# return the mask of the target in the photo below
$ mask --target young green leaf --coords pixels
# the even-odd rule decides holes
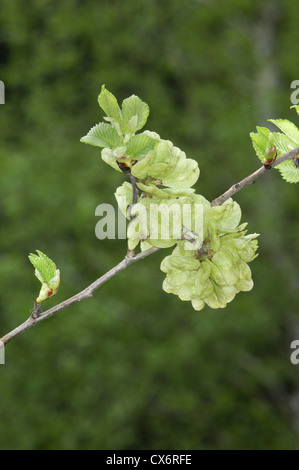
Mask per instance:
[[[124,100],[122,104],[122,110],[123,122],[121,128],[124,134],[134,133],[142,128],[145,124],[147,120],[149,113],[149,109],[148,105],[135,95],[132,96]]]
[[[276,167],[280,172],[282,176],[287,182],[292,183],[298,183],[299,181],[299,168],[295,166],[295,164],[293,160],[287,160]]]
[[[49,258],[45,254],[38,250],[36,250],[38,254],[38,255],[30,253],[29,258],[29,259],[32,264],[39,274],[38,279],[42,278],[42,282],[44,282],[49,283],[51,279],[55,276],[56,272],[56,266],[54,262]]]
[[[99,123],[90,129],[87,135],[81,138],[80,141],[84,143],[99,147],[103,147],[114,148],[120,146],[123,140],[121,136],[119,136],[116,130],[109,124],[103,123]]]
[[[263,127],[257,127],[257,133],[250,133],[250,137],[252,141],[253,146],[256,153],[261,162],[264,163],[264,157],[267,146],[268,141],[268,137],[270,132],[267,128]]]
[[[274,132],[272,134],[277,152],[277,156],[279,157],[290,151],[297,145],[295,140],[297,137],[298,128],[290,122],[285,120],[270,120],[286,133]],[[259,159],[264,163],[265,155],[269,141],[270,132],[267,128],[261,127],[257,127],[257,133],[250,133],[253,146]],[[290,183],[299,183],[299,168],[297,168],[292,160],[289,160],[274,167],[275,169],[279,170],[284,180]]]
[[[55,295],[58,289],[60,281],[60,271],[56,267],[55,263],[46,255],[40,251],[36,250],[38,254],[30,254],[29,259],[31,263],[34,267],[36,276],[42,284],[40,292],[36,302],[39,303],[46,299]]]
[[[115,120],[121,125],[122,118],[122,114],[118,104],[117,100],[114,95],[105,88],[105,85],[102,85],[101,93],[100,94],[98,98],[98,102],[100,106],[106,114],[108,118],[111,118]]]
[[[299,129],[291,122],[287,120],[283,119],[269,119],[269,122],[271,122],[276,125],[279,129],[281,129],[286,136],[297,146],[299,145]]]

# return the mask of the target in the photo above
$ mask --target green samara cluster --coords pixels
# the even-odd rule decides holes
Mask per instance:
[[[198,248],[191,250],[189,241],[178,241],[177,245],[170,256],[165,257],[161,264],[161,270],[167,274],[163,284],[163,290],[178,295],[181,300],[187,300],[191,301],[193,308],[200,311],[206,304],[212,308],[223,308],[232,300],[238,292],[251,290],[253,286],[252,276],[248,263],[257,257],[256,251],[258,246],[256,238],[258,234],[246,235],[247,222],[240,225],[241,213],[240,206],[230,199],[221,206],[210,207],[203,218],[204,240]]]
[[[257,234],[248,235],[245,229],[246,223],[240,225],[241,215],[240,205],[230,199],[220,206],[212,206],[203,196],[196,194],[193,186],[199,178],[198,164],[195,160],[187,158],[185,153],[168,140],[164,140],[155,132],[146,131],[136,134],[146,123],[149,113],[148,105],[135,95],[125,99],[120,107],[114,95],[103,86],[98,99],[100,105],[106,114],[106,123],[96,124],[81,141],[102,148],[102,159],[115,169],[133,177],[139,191],[137,200],[133,201],[133,188],[131,183],[125,182],[117,189],[115,195],[120,208],[129,221],[127,233],[129,250],[133,250],[140,244],[141,252],[151,247],[165,248],[174,247],[174,251],[161,262],[161,270],[167,274],[163,284],[164,291],[178,295],[180,299],[190,301],[196,310],[201,310],[206,304],[212,308],[223,308],[233,299],[238,292],[251,290],[253,286],[251,271],[248,265],[257,255]],[[153,216],[153,208],[157,209]]]

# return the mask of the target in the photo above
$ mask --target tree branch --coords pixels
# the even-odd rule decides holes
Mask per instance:
[[[65,309],[74,304],[92,296],[93,294],[100,286],[113,277],[119,272],[123,270],[132,264],[148,256],[158,250],[158,248],[153,247],[143,252],[139,253],[133,257],[126,256],[122,261],[82,291],[57,305],[42,313],[37,317],[35,318],[31,315],[26,321],[0,339],[5,344],[6,344],[20,334],[42,321]]]
[[[231,188],[211,202],[212,206],[220,205],[222,204],[236,193],[245,187],[251,184],[255,183],[256,179],[265,173],[270,169],[282,163],[287,160],[295,158],[299,153],[299,147],[298,147],[285,154],[276,160],[270,167],[266,168],[264,165],[256,171],[242,180],[238,183],[234,184]]]
[[[0,340],[2,343],[6,344],[20,334],[37,324],[74,304],[92,296],[95,291],[103,284],[114,276],[119,272],[125,269],[132,264],[146,257],[159,250],[159,248],[153,247],[145,251],[133,256],[130,251],[122,261],[82,291],[39,315],[31,315],[26,321],[4,336]],[[248,185],[254,183],[256,179],[269,170],[263,166],[262,167],[230,188],[230,189],[211,202],[211,206],[220,205],[236,193]],[[285,161],[296,157],[299,153],[299,147],[298,147],[282,156],[273,163],[272,167],[276,166]],[[133,187],[134,199],[135,203],[137,200],[137,195],[136,184],[131,180]]]

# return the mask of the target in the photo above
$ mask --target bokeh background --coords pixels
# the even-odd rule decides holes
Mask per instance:
[[[125,178],[102,162],[99,150],[80,143],[80,139],[103,115],[96,101],[103,83],[121,100],[135,93],[150,105],[151,113],[146,128],[157,132],[198,161],[202,172],[195,190],[211,200],[260,166],[248,137],[257,125],[267,125],[267,118],[286,118],[298,123],[298,115],[290,109],[291,81],[299,79],[298,56],[298,9],[295,1],[203,0],[128,0],[124,1],[64,0],[2,0],[0,7],[0,78],[6,85],[6,102],[0,109],[0,337],[26,319],[40,287],[26,255],[38,248],[55,260],[62,273],[61,289],[55,298],[48,300],[48,308],[82,289],[121,260],[126,252],[125,240],[98,240],[95,236],[95,207],[103,202],[115,204],[114,191]],[[298,303],[299,278],[298,267],[298,185],[288,185],[274,170],[236,196],[251,231],[260,233],[260,256],[251,264],[255,285],[253,292],[239,294],[226,309],[195,312],[190,304],[162,291],[163,274],[158,266],[169,250],[158,252],[117,275],[91,298],[30,329],[6,347],[6,365],[0,366],[0,449],[296,449],[299,441],[299,367],[290,363],[290,342],[299,338]]]

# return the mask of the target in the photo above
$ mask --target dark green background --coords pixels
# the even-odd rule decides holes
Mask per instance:
[[[298,124],[298,115],[290,109],[291,81],[298,79],[298,9],[295,1],[132,0],[104,1],[2,0],[0,10],[0,78],[6,84],[6,104],[0,107],[0,337],[26,319],[40,287],[26,255],[38,248],[53,258],[63,273],[60,291],[45,307],[50,307],[76,293],[120,261],[126,250],[126,242],[116,240],[100,241],[95,238],[95,207],[103,202],[115,204],[114,192],[124,178],[101,161],[99,150],[80,143],[80,139],[103,115],[96,101],[103,83],[121,100],[134,93],[150,104],[151,113],[146,128],[157,132],[198,161],[202,172],[195,189],[210,200],[259,167],[248,135],[258,125],[266,125],[266,118],[289,118]],[[255,285],[253,292],[239,294],[225,310],[194,311],[190,304],[162,291],[163,274],[158,266],[169,250],[160,251],[116,276],[90,299],[78,304],[26,332],[6,347],[6,365],[0,366],[0,449],[293,449],[298,447],[299,407],[297,366],[290,364],[290,341],[299,338],[298,303],[299,276],[298,269],[298,185],[288,185],[274,170],[236,196],[251,231],[260,233],[260,256],[251,264]]]

